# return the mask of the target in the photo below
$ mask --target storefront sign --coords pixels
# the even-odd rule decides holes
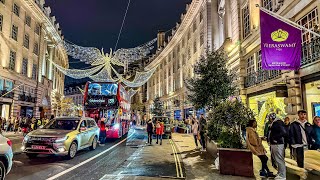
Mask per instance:
[[[175,110],[174,113],[174,119],[176,120],[180,120],[181,118],[181,110]]]
[[[302,42],[301,37],[301,30],[286,23],[260,10],[261,44],[261,50],[262,68],[266,70],[296,70],[300,68]]]

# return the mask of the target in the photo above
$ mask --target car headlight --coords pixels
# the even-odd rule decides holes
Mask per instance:
[[[66,137],[58,138],[54,141],[57,143],[58,143],[66,141],[68,138],[68,136],[64,136]]]
[[[30,137],[27,135],[25,136],[23,141],[25,142],[29,142],[28,141]]]

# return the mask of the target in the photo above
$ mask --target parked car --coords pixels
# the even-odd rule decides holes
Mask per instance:
[[[170,138],[171,140],[172,132],[172,127],[173,127],[169,118],[165,116],[154,116],[152,119],[153,124],[155,125],[156,123],[156,121],[160,120],[159,121],[164,123],[164,138]],[[154,134],[156,134],[155,131]]]
[[[0,134],[0,180],[1,180],[5,179],[5,176],[10,172],[12,165],[13,152],[12,151],[12,142],[8,139]]]
[[[85,148],[90,148],[91,151],[96,149],[100,131],[94,119],[90,118],[80,117],[62,117],[60,118],[56,118],[52,120],[42,128],[36,130],[29,133],[24,137],[23,144],[23,151],[29,158],[33,158],[40,154],[52,154],[65,156],[70,159],[74,158],[77,152],[78,151]]]

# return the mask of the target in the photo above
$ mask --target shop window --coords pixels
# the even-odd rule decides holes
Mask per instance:
[[[12,30],[11,34],[12,40],[13,38],[16,42],[17,41],[18,33],[18,27],[14,25],[12,25]]]
[[[23,58],[22,65],[22,73],[21,71],[22,75],[26,75],[25,76],[27,75],[27,71],[28,61],[26,58]]]
[[[25,48],[29,49],[29,36],[30,35],[26,34],[25,33],[24,40],[23,44]]]
[[[9,69],[14,71],[15,69],[16,54],[16,52],[12,51],[10,51],[10,56],[9,65]]]
[[[243,35],[243,39],[247,38],[250,34],[250,18],[249,7],[247,4],[246,7],[242,9],[242,19]]]
[[[16,4],[14,2],[13,9],[13,13],[19,17],[20,13],[20,7]]]
[[[246,70],[247,75],[251,75],[251,74],[255,73],[254,60],[253,56],[251,56],[247,59],[247,63]]]

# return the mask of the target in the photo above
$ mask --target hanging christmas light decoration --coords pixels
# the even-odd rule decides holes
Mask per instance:
[[[135,90],[131,88],[128,92],[129,97],[132,98],[133,96],[138,90]]]
[[[88,77],[94,81],[103,82],[115,82],[120,81],[124,84],[129,87],[139,87],[146,83],[155,71],[157,66],[145,72],[137,72],[133,82],[126,79],[119,73],[115,70],[114,65],[126,68],[129,63],[139,60],[147,56],[152,48],[152,44],[156,43],[156,39],[154,39],[143,45],[134,48],[126,49],[120,49],[115,52],[114,56],[112,55],[112,51],[110,48],[110,53],[104,53],[103,49],[100,51],[99,49],[92,47],[83,47],[70,43],[66,42],[62,43],[66,50],[67,54],[75,59],[79,59],[80,61],[95,67],[83,70],[75,69],[67,69],[60,66],[52,62],[60,71],[66,75],[76,79],[79,79]],[[115,77],[112,76],[115,75]]]

